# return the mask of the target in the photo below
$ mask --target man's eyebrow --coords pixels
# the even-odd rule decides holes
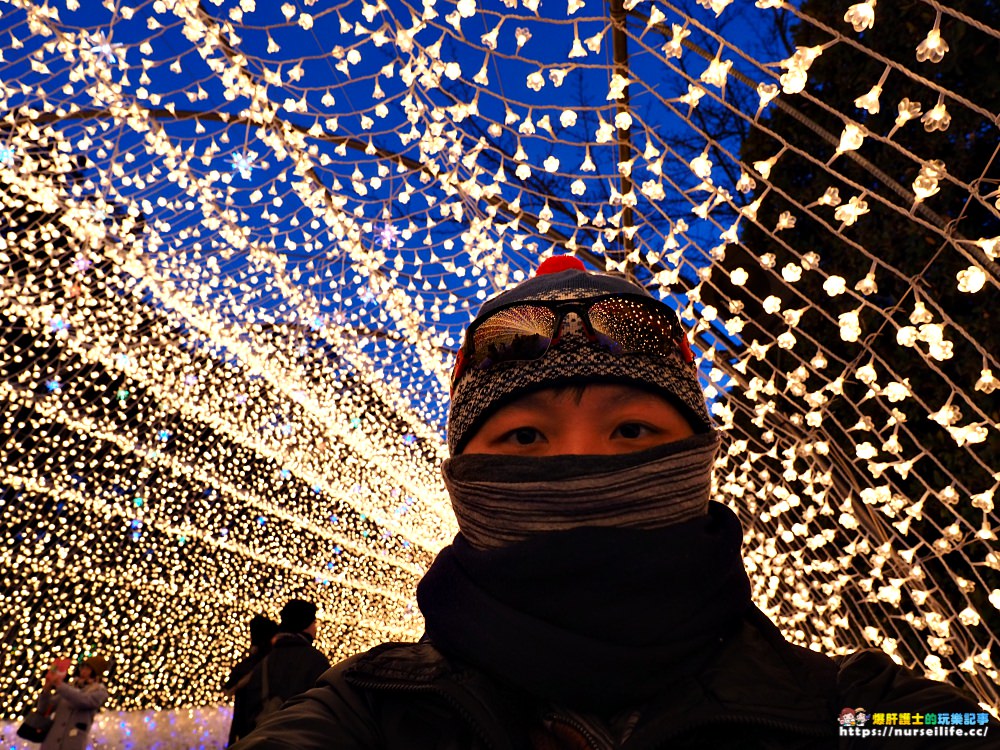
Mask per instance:
[[[630,388],[622,390],[613,397],[613,402],[617,404],[625,404],[642,400],[656,399],[658,397],[653,394],[643,390]]]
[[[527,394],[511,404],[510,408],[537,409],[552,408],[553,404],[550,396],[543,391]],[[640,389],[626,388],[614,394],[611,400],[611,405],[626,405],[639,401],[647,401],[651,399],[657,399],[656,395]],[[571,392],[573,388],[569,387],[565,389],[560,389],[559,396]],[[582,398],[582,390],[578,395]],[[577,403],[581,399],[577,398]]]
[[[521,397],[507,406],[512,409],[518,409],[522,408],[526,409],[543,408],[551,405],[542,392],[537,392]]]

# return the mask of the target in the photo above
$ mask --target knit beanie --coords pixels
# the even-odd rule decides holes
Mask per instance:
[[[285,604],[281,611],[281,620],[279,628],[281,632],[292,633],[302,632],[312,624],[317,618],[317,607],[314,603],[298,599],[292,599]]]
[[[681,336],[677,347],[663,356],[647,354],[615,354],[590,341],[582,330],[564,330],[563,335],[539,359],[501,362],[487,369],[469,368],[453,386],[448,423],[448,446],[452,456],[459,454],[485,421],[502,406],[532,392],[548,388],[604,383],[631,385],[663,396],[687,418],[696,433],[709,432],[712,426],[687,337]],[[486,302],[471,325],[503,306],[518,302],[580,300],[611,294],[642,295],[656,301],[644,288],[621,277],[587,271],[579,259],[569,256],[555,256],[543,262],[532,278]],[[666,313],[677,319],[672,310],[658,302]]]

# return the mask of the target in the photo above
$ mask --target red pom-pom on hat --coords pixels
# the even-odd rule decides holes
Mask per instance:
[[[557,273],[568,270],[574,270],[585,271],[586,269],[584,264],[578,257],[566,255],[564,256],[552,256],[544,260],[538,267],[534,275],[539,276],[552,273]]]

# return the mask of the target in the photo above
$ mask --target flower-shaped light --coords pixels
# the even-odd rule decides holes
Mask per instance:
[[[944,131],[949,128],[951,121],[951,116],[946,107],[943,101],[939,101],[937,105],[922,116],[921,120],[927,132]]]
[[[941,38],[939,30],[936,25],[933,29],[928,32],[927,36],[918,46],[916,50],[916,57],[919,62],[929,61],[933,63],[939,63],[949,50],[949,46],[945,40]]]
[[[851,6],[845,14],[844,19],[846,22],[851,24],[856,32],[860,33],[873,27],[875,19],[874,9],[878,0],[866,0],[866,2],[856,4]]]
[[[921,170],[912,185],[917,203],[938,193],[940,189],[939,184],[939,180],[945,174],[946,170],[944,163],[938,160],[934,160],[922,166]]]

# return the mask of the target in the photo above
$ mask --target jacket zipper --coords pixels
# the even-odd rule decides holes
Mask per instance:
[[[583,724],[576,721],[573,717],[560,714],[553,715],[550,721],[562,723],[578,731],[584,738],[592,750],[605,750],[605,746],[602,746],[598,739],[592,735],[590,731]],[[612,750],[612,748],[607,748],[607,750]]]
[[[375,690],[402,691],[416,692],[423,691],[437,695],[445,700],[450,706],[456,710],[487,748],[491,750],[496,750],[496,745],[482,726],[462,703],[457,698],[446,691],[431,685],[415,685],[411,683],[372,681],[352,678],[348,681],[357,687]]]

